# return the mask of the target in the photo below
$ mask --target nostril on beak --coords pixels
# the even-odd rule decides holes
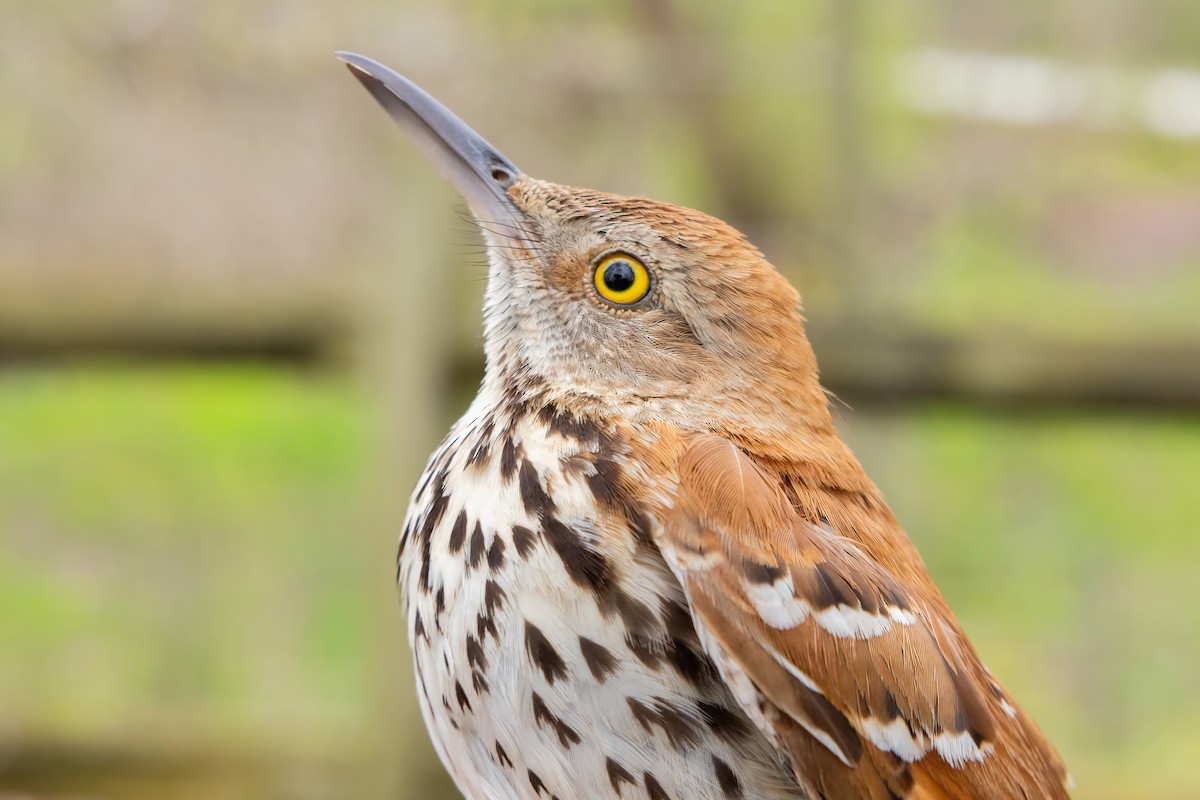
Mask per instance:
[[[503,188],[508,189],[515,181],[515,177],[513,172],[503,166],[497,165],[493,165],[490,171],[490,177]]]

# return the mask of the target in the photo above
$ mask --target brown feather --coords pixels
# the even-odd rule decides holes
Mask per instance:
[[[653,438],[654,455],[642,450],[636,456],[661,461],[676,481],[673,504],[656,507],[655,540],[687,592],[693,618],[724,671],[740,671],[757,693],[756,719],[821,797],[844,797],[1065,797],[1065,769],[1043,736],[988,675],[901,530],[851,458],[841,464],[847,479],[837,481],[832,467],[815,486],[808,470],[784,469],[778,460],[755,458],[723,436],[681,433],[661,427]]]

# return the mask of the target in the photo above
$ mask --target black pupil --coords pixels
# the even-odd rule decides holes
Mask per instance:
[[[623,292],[632,287],[636,279],[635,271],[629,262],[621,260],[613,262],[606,267],[603,276],[604,283],[611,290],[615,292]]]

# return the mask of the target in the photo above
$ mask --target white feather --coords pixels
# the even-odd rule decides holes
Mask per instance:
[[[789,574],[770,584],[751,583],[746,586],[746,593],[756,611],[765,623],[774,628],[783,630],[793,628],[805,621],[811,613],[811,607],[805,599],[795,597],[793,583]]]

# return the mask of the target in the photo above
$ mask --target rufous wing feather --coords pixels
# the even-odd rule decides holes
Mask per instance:
[[[656,533],[656,542],[687,593],[695,626],[741,704],[786,758],[814,795],[827,798],[1066,798],[1065,771],[1051,747],[987,673],[934,588],[902,581],[880,565],[857,541],[801,514],[782,491],[778,476],[725,439],[715,435],[691,435],[679,443],[678,490]]]

